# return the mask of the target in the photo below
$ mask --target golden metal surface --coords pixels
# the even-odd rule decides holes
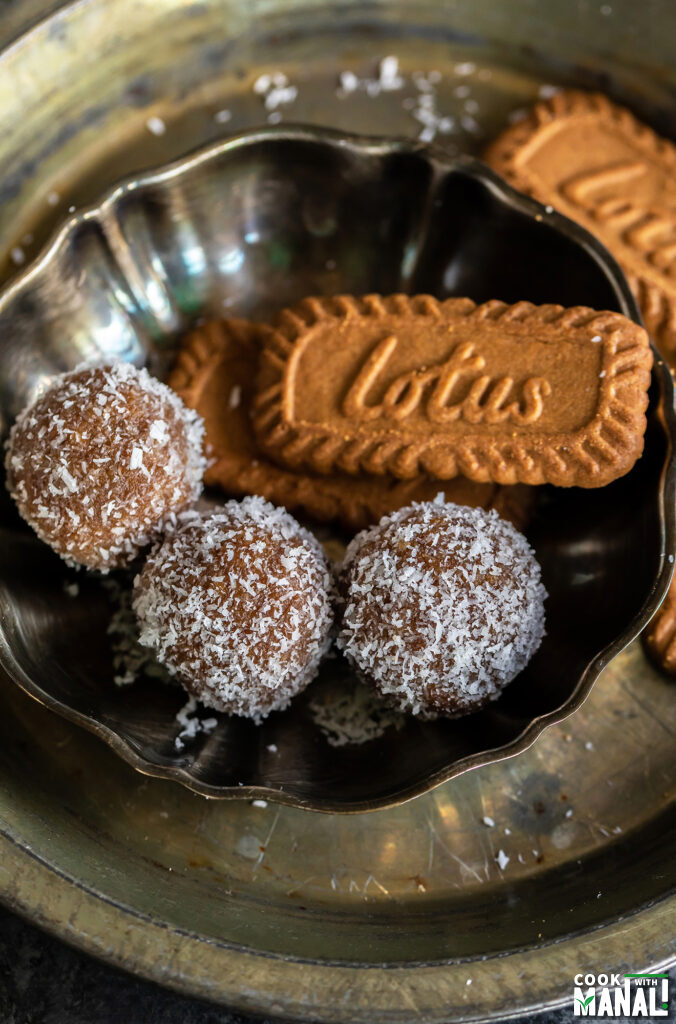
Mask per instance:
[[[607,669],[576,716],[550,730],[518,758],[474,771],[403,807],[359,816],[320,815],[289,808],[206,801],[171,783],[140,777],[97,740],[45,711],[14,688],[2,687],[0,722],[0,886],[4,899],[82,947],[154,979],[240,1007],[316,1021],[476,1020],[569,1000],[575,972],[660,965],[674,955],[673,864],[676,701],[673,688],[649,668],[637,643]],[[606,52],[616,51],[620,94],[636,86],[639,104],[664,100],[668,66],[662,43],[628,31],[637,15],[616,0],[627,19],[614,29],[595,11],[577,26],[554,4],[537,17],[526,4],[514,4],[500,17],[493,5],[434,4],[374,10],[374,19],[390,25],[370,34],[352,29],[355,21],[314,3],[301,18],[296,4],[180,3],[176,0],[118,0],[113,23],[108,5],[81,2],[39,25],[0,57],[0,224],[4,257],[19,244],[30,257],[70,206],[91,201],[122,175],[165,161],[228,130],[260,122],[266,113],[249,86],[261,70],[280,67],[301,84],[298,100],[285,116],[359,130],[410,131],[414,126],[396,94],[347,102],[335,95],[336,70],[347,65],[371,72],[376,58],[396,51],[405,70],[439,68],[449,80],[443,102],[453,104],[454,64],[469,52],[442,34],[450,27],[538,41],[579,62],[565,77],[584,81],[609,62],[590,42],[597,15]],[[492,55],[481,96],[486,134],[496,129],[510,109],[529,103],[546,73],[534,68],[525,76],[510,56],[501,64]],[[166,134],[154,137],[145,126],[152,114],[166,120]],[[234,113],[229,125],[218,124],[212,115],[226,107]],[[638,65],[648,53],[656,66],[651,74]]]
[[[9,687],[2,696],[14,714],[5,718],[4,733],[15,730],[17,718],[30,742],[14,756],[11,772],[33,774],[77,816],[121,845],[138,843],[146,861],[155,859],[167,869],[183,871],[192,867],[227,878],[229,886],[256,886],[256,898],[268,904],[318,896],[328,905],[337,907],[361,900],[380,906],[401,900],[420,906],[449,898],[462,899],[509,882],[524,880],[624,841],[626,834],[650,824],[676,795],[676,712],[673,686],[647,665],[637,642],[605,671],[584,706],[572,718],[547,730],[533,747],[515,758],[475,770],[404,806],[362,815],[311,813],[270,803],[265,808],[198,798],[172,783],[140,777],[100,743]],[[556,933],[562,922],[549,919],[544,907],[541,920],[533,920],[529,935]],[[600,910],[612,896],[610,877],[602,888]],[[511,859],[503,870],[495,861],[500,849]],[[336,940],[333,956],[340,958],[347,953]],[[176,910],[192,915],[193,907]]]
[[[6,895],[73,940],[159,980],[247,1007],[323,1020],[375,1020],[390,1009],[401,1019],[445,1020],[539,1004],[566,994],[576,969],[630,969],[665,960],[673,953],[673,913],[666,904],[634,917],[638,903],[649,903],[659,893],[654,826],[675,794],[673,690],[647,666],[637,643],[605,672],[584,707],[572,719],[547,731],[531,750],[507,762],[474,771],[401,808],[355,816],[315,814],[272,805],[230,804],[200,799],[173,784],[141,778],[94,739],[14,691],[7,693],[12,712],[3,714],[2,750],[12,749],[12,763],[3,765],[2,817],[10,834],[18,828],[26,854],[5,854],[1,863]],[[55,864],[73,884],[35,870],[35,854]],[[393,964],[389,974],[358,971],[358,962]],[[603,945],[601,926],[617,938]],[[476,989],[465,993],[468,977]]]

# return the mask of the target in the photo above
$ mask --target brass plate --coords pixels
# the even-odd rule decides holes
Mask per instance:
[[[6,902],[89,951],[158,981],[244,1009],[314,1021],[480,1020],[569,1001],[577,970],[630,970],[664,963],[674,956],[673,863],[676,703],[673,689],[647,665],[636,643],[607,669],[575,717],[548,730],[530,750],[507,762],[478,769],[402,807],[356,816],[316,814],[292,808],[206,801],[169,782],[140,777],[96,739],[44,710],[13,687],[2,687],[0,724],[0,886]],[[611,67],[603,53],[615,52],[618,94],[636,92],[638,107],[663,104],[668,80],[668,25],[647,38],[634,7],[614,0],[612,20],[593,10],[578,24],[550,4],[537,20],[526,2],[494,7],[462,3],[378,7],[367,34],[363,6],[310,4],[301,17],[298,5],[117,0],[114,18],[95,3],[76,3],[33,29],[0,56],[0,219],[5,257],[30,231],[38,247],[69,205],[90,202],[120,176],[168,160],[224,131],[212,114],[232,108],[232,130],[260,122],[264,108],[249,86],[261,70],[283,66],[292,80],[305,78],[292,117],[363,131],[405,132],[413,127],[397,93],[345,102],[335,95],[335,70],[348,65],[372,72],[375,58],[396,51],[405,69],[437,68],[451,78],[455,63],[471,59],[492,73],[483,83],[486,132],[494,131],[511,108],[527,104],[551,71],[524,76],[508,52],[500,61],[453,41],[450,31],[487,33],[507,44],[527,39],[579,66],[560,75],[584,83]],[[155,137],[144,127],[150,115],[162,116],[169,130]]]

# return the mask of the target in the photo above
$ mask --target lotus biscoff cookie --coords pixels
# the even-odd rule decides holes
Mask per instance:
[[[262,327],[243,320],[231,319],[208,323],[196,329],[185,338],[169,383],[189,407],[199,411],[205,422],[206,438],[212,460],[206,471],[205,483],[222,489],[232,495],[257,494],[276,504],[323,522],[338,521],[349,529],[357,530],[378,521],[382,516],[414,501],[430,501],[442,490],[448,500],[460,504],[494,509],[520,529],[524,526],[532,504],[533,492],[527,487],[506,488],[459,478],[442,486],[436,481],[420,478],[410,481],[339,474],[328,476],[310,475],[282,469],[260,452],[253,435],[249,412],[258,361]]]
[[[483,158],[519,190],[529,194],[575,220],[599,238],[621,264],[640,307],[647,329],[671,366],[676,365],[676,147],[636,119],[629,111],[615,104],[602,95],[568,90],[537,104],[527,117],[506,129],[486,151]]]
[[[308,299],[280,313],[274,327],[266,333],[252,418],[260,445],[283,466],[321,472],[388,474],[410,480],[423,473],[444,481],[462,475],[478,482],[603,486],[629,471],[642,451],[652,356],[646,331],[620,314],[589,309],[492,301],[479,306],[467,298],[439,302],[429,296],[375,296]]]
[[[651,659],[661,670],[670,675],[676,676],[676,578],[673,579],[665,599],[643,634],[643,641],[647,652]]]

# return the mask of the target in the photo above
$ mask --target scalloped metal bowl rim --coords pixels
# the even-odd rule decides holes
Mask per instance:
[[[148,761],[137,753],[132,743],[98,721],[62,703],[40,688],[15,662],[5,636],[0,629],[0,666],[11,680],[36,701],[102,739],[131,766],[146,776],[176,780],[192,791],[207,798],[248,800],[262,798],[294,807],[330,813],[359,813],[397,806],[427,792],[473,768],[511,758],[530,747],[545,729],[562,721],[582,707],[601,671],[643,630],[663,600],[674,569],[666,554],[676,548],[676,460],[672,459],[676,429],[673,379],[667,366],[654,348],[654,373],[659,383],[663,420],[670,445],[658,495],[661,542],[659,569],[645,604],[618,637],[589,661],[569,699],[556,710],[534,719],[515,740],[501,747],[468,756],[420,781],[384,798],[348,803],[306,799],[286,791],[263,786],[215,787],[196,779],[188,769]],[[478,178],[493,191],[528,216],[546,220],[590,253],[611,281],[625,314],[640,323],[639,311],[617,262],[596,238],[573,221],[512,188],[481,161],[468,156],[450,157],[439,147],[404,139],[390,139],[291,125],[244,131],[223,141],[203,147],[170,164],[127,179],[109,191],[100,202],[76,212],[57,230],[38,258],[0,292],[0,313],[38,277],[44,268],[57,258],[66,241],[79,225],[100,216],[126,194],[182,176],[232,150],[279,138],[330,144],[375,156],[396,152],[424,155],[439,173],[447,173],[457,168]],[[1,600],[9,599],[4,587]]]

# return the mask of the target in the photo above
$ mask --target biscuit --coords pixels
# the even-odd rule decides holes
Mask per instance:
[[[651,621],[644,631],[642,637],[645,650],[653,663],[664,672],[676,677],[676,576],[672,581],[666,597]]]
[[[373,296],[307,300],[281,313],[264,340],[252,420],[261,447],[284,466],[324,473],[335,472],[385,474],[409,480],[423,473],[444,481],[460,474],[478,482],[603,486],[628,472],[642,452],[652,355],[645,330],[617,313],[520,302],[510,306],[495,300],[479,306],[465,297],[439,302],[429,296]]]
[[[534,499],[534,491],[524,486],[509,488],[477,483],[461,478],[440,487],[439,482],[421,479],[403,482],[386,478],[340,475],[314,476],[281,469],[258,451],[250,421],[249,410],[258,360],[262,328],[244,320],[231,319],[211,322],[197,328],[184,338],[175,367],[168,382],[188,406],[200,412],[204,419],[211,462],[205,473],[205,483],[237,496],[257,494],[276,504],[322,522],[340,522],[349,530],[357,530],[376,522],[384,515],[412,502],[432,500],[442,490],[448,500],[461,504],[495,509],[520,529],[526,524]]]
[[[640,308],[646,327],[666,359],[676,365],[676,146],[656,134],[628,111],[600,95],[570,90],[561,92],[536,106],[525,119],[509,127],[487,149],[483,158],[515,187],[556,208],[597,236],[616,258],[627,277]]]

